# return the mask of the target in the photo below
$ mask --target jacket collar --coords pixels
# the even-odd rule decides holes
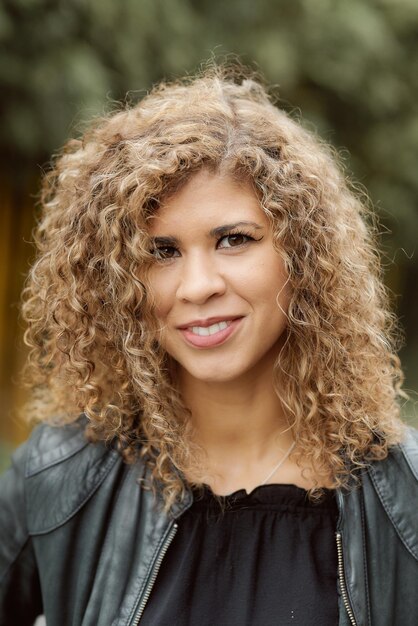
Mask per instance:
[[[418,432],[411,428],[407,428],[403,442],[400,445],[392,448],[388,457],[384,461],[372,463],[368,469],[368,475],[384,509],[404,546],[414,558],[418,561],[418,521],[416,499],[418,487]]]

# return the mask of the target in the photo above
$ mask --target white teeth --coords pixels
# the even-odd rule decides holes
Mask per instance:
[[[207,327],[203,327],[197,326],[191,328],[191,331],[195,334],[201,336],[207,336],[212,335],[218,332],[227,328],[230,324],[230,322],[222,321],[223,322],[216,323]]]
[[[204,336],[206,336],[210,334],[209,332],[209,328],[201,327],[192,327],[192,332],[197,335]]]

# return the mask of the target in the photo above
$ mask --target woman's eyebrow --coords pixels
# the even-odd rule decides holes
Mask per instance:
[[[250,226],[258,230],[263,229],[263,226],[254,222],[250,221],[240,221],[234,223],[221,225],[221,226],[214,228],[209,231],[209,236],[216,238],[221,236],[237,228],[242,227],[246,227]],[[169,246],[179,246],[180,242],[176,237],[172,236],[156,236],[151,238],[151,240],[154,245]]]
[[[234,229],[244,226],[249,226],[254,228],[258,230],[263,228],[263,226],[251,221],[241,221],[233,223],[224,225],[211,229],[210,234],[213,237],[218,237]]]
[[[168,246],[172,246],[174,247],[179,245],[179,241],[177,238],[169,236],[157,236],[155,237],[151,237],[151,241],[153,245]]]

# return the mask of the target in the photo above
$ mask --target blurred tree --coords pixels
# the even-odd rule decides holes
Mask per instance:
[[[359,181],[367,187],[381,217],[382,227],[393,234],[382,239],[387,258],[387,278],[395,294],[406,293],[396,305],[407,332],[409,348],[405,356],[418,373],[418,297],[416,293],[418,270],[414,255],[418,237],[418,178],[416,174],[418,159],[418,37],[418,3],[414,0],[262,0],[231,0],[219,3],[213,0],[64,0],[2,0],[0,7],[0,73],[2,126],[0,136],[3,185],[26,188],[38,169],[70,134],[76,134],[84,121],[103,111],[129,92],[133,101],[160,78],[192,72],[204,58],[231,53],[260,68],[267,82],[277,84],[282,106],[298,116],[295,105],[302,109],[305,122],[338,147],[345,146],[344,158]],[[418,381],[410,373],[408,384],[418,388]]]
[[[277,84],[288,108],[296,104],[321,133],[338,146],[347,146],[351,155],[351,166],[358,178],[367,185],[383,216],[392,225],[396,250],[402,244],[410,254],[415,246],[418,229],[418,178],[415,173],[418,157],[418,121],[417,106],[418,80],[418,4],[412,0],[350,0],[281,0],[229,0],[228,4],[209,0],[118,0],[3,0],[0,10],[0,83],[2,90],[0,106],[3,122],[0,137],[3,160],[32,168],[34,162],[42,163],[59,147],[77,124],[103,111],[109,101],[123,99],[127,91],[138,90],[142,92],[160,78],[191,71],[212,52],[237,52],[244,61],[256,61],[269,81]]]

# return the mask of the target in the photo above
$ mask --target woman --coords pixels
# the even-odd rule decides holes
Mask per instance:
[[[192,79],[158,86],[137,105],[98,121],[80,140],[69,142],[45,179],[36,241],[39,252],[24,291],[23,315],[28,325],[26,341],[31,348],[28,372],[35,393],[31,413],[44,422],[15,454],[12,470],[3,478],[0,515],[1,624],[29,624],[44,611],[48,625],[273,625],[417,625],[418,526],[417,515],[418,442],[416,433],[401,424],[398,404],[402,376],[395,350],[394,320],[388,309],[366,206],[348,185],[331,150],[275,106],[257,80],[237,79],[217,68]]]

